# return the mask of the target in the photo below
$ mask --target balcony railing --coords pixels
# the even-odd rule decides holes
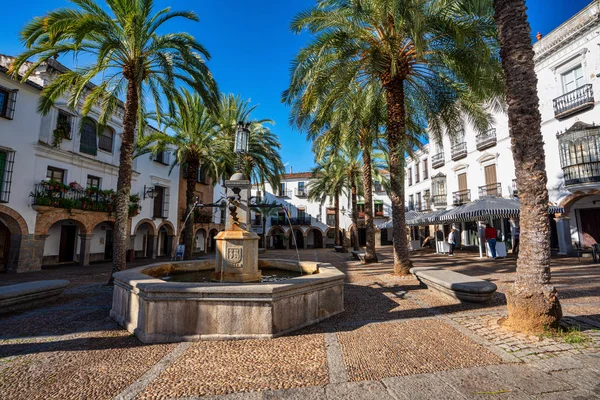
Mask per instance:
[[[594,106],[594,100],[592,84],[586,84],[574,90],[554,99],[553,102],[555,118],[561,119],[583,110]]]
[[[416,211],[415,208],[415,204],[413,203],[407,203],[405,207],[405,212],[412,211]]]
[[[564,179],[567,186],[587,183],[594,182],[600,182],[600,162],[591,162],[572,165],[563,168]]]
[[[433,204],[436,206],[447,206],[447,195],[445,194],[440,194],[436,195],[433,195],[432,198]]]
[[[502,187],[501,183],[495,183],[486,185],[479,187],[479,198],[494,197],[502,197]]]
[[[497,142],[496,131],[495,127],[484,133],[481,133],[476,136],[476,146],[477,150],[483,150],[495,146]]]
[[[462,142],[452,146],[451,151],[451,156],[452,160],[457,161],[455,160],[461,159],[467,156],[467,144],[466,142]]]
[[[286,226],[293,225],[311,225],[312,216],[308,215],[304,215],[306,216],[289,218],[283,217],[271,217],[271,226],[280,225]]]
[[[303,198],[308,196],[308,190],[306,189],[302,189],[296,188],[295,191],[295,196],[298,197]]]
[[[67,209],[74,209],[99,212],[114,212],[115,191],[111,190],[100,190],[96,188],[79,189],[71,188],[67,185],[57,182],[45,182],[34,185],[34,190],[30,194],[33,200],[31,205],[40,206],[44,206]],[[129,212],[130,216],[134,216],[140,213],[139,195],[130,195],[130,201]]]
[[[470,189],[465,189],[467,190],[461,190],[453,192],[453,205],[456,206],[464,204],[471,201],[471,196]]]
[[[432,156],[431,160],[433,169],[434,168],[439,168],[443,166],[444,166],[445,162],[444,155],[443,151]]]
[[[518,180],[514,179],[512,181],[512,186],[511,190],[513,198],[514,197],[518,197],[518,190],[517,181]]]
[[[282,190],[284,191],[280,191],[277,195],[277,197],[284,198],[291,198],[292,194],[292,190]]]

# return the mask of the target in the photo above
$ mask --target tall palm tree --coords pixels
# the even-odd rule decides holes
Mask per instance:
[[[136,128],[143,133],[147,95],[151,98],[158,115],[162,114],[162,98],[167,98],[170,114],[174,111],[171,99],[176,97],[177,82],[186,84],[193,88],[209,107],[215,108],[218,100],[216,84],[205,62],[210,57],[206,49],[187,33],[175,33],[159,34],[165,23],[177,17],[198,21],[197,15],[192,12],[163,9],[155,13],[152,0],[106,0],[106,8],[93,0],[70,0],[77,8],[64,8],[49,12],[45,16],[35,18],[22,29],[21,36],[27,50],[16,58],[10,71],[15,77],[30,57],[38,57],[21,77],[24,82],[36,68],[51,57],[63,54],[83,59],[92,59],[89,65],[66,71],[57,77],[42,90],[38,110],[45,115],[59,98],[66,96],[70,107],[77,109],[79,102],[83,101],[81,112],[85,117],[95,105],[100,108],[99,126],[106,125],[120,104],[119,97],[125,93],[122,142],[120,153],[120,165],[117,185],[113,267],[114,272],[125,268],[126,245],[128,237],[128,214],[132,172],[132,162]],[[99,77],[103,81],[95,86],[91,82]]]
[[[238,123],[250,123],[249,129],[248,150],[244,157],[241,167],[247,178],[263,186],[265,182],[269,182],[272,187],[278,187],[284,170],[279,151],[281,146],[277,138],[266,125],[274,122],[268,119],[252,120],[252,113],[257,106],[251,106],[249,101],[238,96],[222,94],[215,115],[214,124],[221,135],[230,140],[232,149]],[[226,166],[225,175],[231,175],[236,168],[234,160]]]
[[[313,112],[312,116],[304,116],[301,112],[293,113],[296,122],[301,128],[306,127],[309,139],[319,140],[321,148],[331,145],[334,149],[345,148],[342,154],[359,151],[352,160],[362,160],[361,172],[363,193],[365,202],[364,208],[366,235],[365,263],[377,262],[377,256],[375,250],[375,227],[373,221],[373,173],[375,173],[371,155],[375,147],[382,147],[382,135],[380,128],[385,121],[385,98],[380,87],[370,84],[361,87],[357,82],[353,82],[350,89],[340,95],[336,94],[334,99],[329,98],[329,94],[325,94],[318,104],[318,112]],[[351,166],[351,162],[346,165]]]
[[[352,223],[351,236],[354,250],[360,250],[359,242],[358,227],[359,223],[358,204],[358,196],[361,195],[365,196],[365,214],[368,206],[367,197],[363,191],[361,179],[362,167],[361,169],[363,153],[357,143],[344,140],[334,144],[330,142],[335,140],[338,135],[332,134],[324,134],[316,139],[313,143],[313,150],[317,156],[317,160],[326,160],[329,168],[341,175],[338,178],[345,191],[350,192],[351,206],[350,212]],[[373,253],[374,251],[374,240],[373,242]],[[372,262],[371,258],[368,262]]]
[[[197,93],[191,93],[186,89],[182,89],[180,96],[176,97],[176,112],[162,119],[163,126],[173,131],[175,135],[168,135],[160,132],[143,137],[138,140],[138,145],[141,149],[140,154],[151,152],[155,154],[162,151],[172,151],[175,157],[172,158],[171,170],[179,166],[185,168],[186,184],[186,216],[191,212],[195,202],[195,191],[200,167],[215,183],[221,175],[224,166],[234,157],[228,141],[215,130],[213,114],[207,107]],[[184,257],[189,260],[192,256],[194,231],[194,218],[188,218],[185,228],[185,246]]]
[[[318,163],[311,171],[313,176],[308,185],[308,201],[318,201],[322,205],[328,200],[333,199],[335,212],[334,228],[335,230],[335,246],[341,246],[340,237],[340,221],[339,217],[340,207],[340,197],[344,192],[344,182],[342,164],[331,159],[327,159],[316,162]]]
[[[497,54],[494,49],[496,31],[489,8],[479,6],[471,0],[441,1],[417,0],[319,0],[315,8],[298,14],[292,23],[292,30],[298,33],[305,30],[317,36],[295,57],[290,85],[283,95],[284,101],[297,104],[293,109],[308,116],[324,93],[340,96],[355,83],[380,85],[386,98],[386,131],[390,157],[390,192],[394,233],[394,272],[406,275],[411,266],[405,229],[403,169],[406,141],[413,133],[407,127],[407,110],[423,125],[427,125],[432,135],[456,134],[468,120],[480,132],[487,130],[492,116],[481,101],[502,92],[501,70]]]
[[[534,70],[533,51],[525,4],[523,0],[494,0],[496,22],[500,39],[502,64],[505,73],[506,91],[508,106],[509,130],[519,192],[521,238],[516,279],[507,294],[507,303],[509,312],[508,325],[516,330],[539,332],[548,327],[557,328],[562,314],[560,303],[555,289],[550,283],[550,252],[547,179],[539,103],[537,92],[537,78]]]

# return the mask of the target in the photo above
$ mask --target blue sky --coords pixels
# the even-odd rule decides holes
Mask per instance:
[[[307,35],[293,35],[288,28],[293,15],[314,5],[314,0],[155,0],[158,8],[170,6],[174,9],[195,11],[200,16],[200,23],[177,20],[166,27],[172,31],[186,31],[192,34],[210,51],[212,58],[209,64],[222,92],[239,94],[260,106],[253,115],[257,118],[270,118],[276,122],[272,129],[279,137],[282,144],[282,160],[296,171],[308,170],[313,164],[313,156],[306,138],[288,124],[289,109],[281,102],[281,92],[286,88],[289,81],[289,65],[294,55],[308,39]],[[4,15],[0,40],[0,53],[14,55],[23,49],[17,34],[25,23],[33,17],[42,15],[48,10],[68,5],[67,0],[30,0],[25,3],[7,2],[2,6]],[[533,33],[539,32],[546,34],[586,6],[592,0],[525,0],[529,8],[528,14]],[[69,67],[70,59],[59,59]]]

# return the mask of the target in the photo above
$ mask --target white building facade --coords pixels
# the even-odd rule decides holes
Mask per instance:
[[[0,55],[0,207],[0,245],[1,269],[15,272],[38,270],[43,265],[76,262],[85,266],[91,262],[110,260],[112,256],[114,213],[112,202],[116,190],[119,165],[119,152],[121,141],[123,108],[119,108],[103,132],[97,130],[98,110],[94,108],[85,119],[79,111],[67,108],[65,99],[59,100],[48,114],[42,116],[37,110],[41,90],[58,74],[67,69],[52,59],[41,65],[25,84],[11,79],[5,73],[13,58]],[[154,157],[142,156],[134,160],[130,207],[131,235],[129,257],[153,257],[170,254],[177,225],[177,205],[179,169],[175,168],[169,175],[169,155],[165,153]]]

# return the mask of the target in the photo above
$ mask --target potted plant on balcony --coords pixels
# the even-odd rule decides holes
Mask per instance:
[[[70,133],[70,128],[68,124],[64,122],[59,122],[53,132],[53,141],[52,145],[55,147],[59,147],[63,140],[65,139],[69,139]]]
[[[83,188],[78,182],[74,181],[70,183],[69,184],[69,188],[72,190],[79,192],[83,191]]]

